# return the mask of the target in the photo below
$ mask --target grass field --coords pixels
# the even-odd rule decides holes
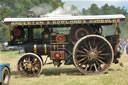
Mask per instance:
[[[0,63],[10,63],[11,65],[11,75],[10,84],[8,85],[128,85],[128,56],[125,52],[122,56],[120,60],[123,64],[123,67],[122,67],[118,64],[112,64],[110,68],[107,72],[108,73],[104,74],[89,76],[81,75],[81,73],[75,69],[76,68],[72,65],[69,66],[63,65],[58,68],[56,66],[55,68],[53,64],[49,65],[45,65],[41,74],[39,77],[31,78],[21,77],[18,73],[16,69],[17,63],[17,62],[19,58],[22,54],[19,55],[18,52],[14,51],[10,51],[8,52],[0,52]],[[50,61],[49,59],[48,61]]]

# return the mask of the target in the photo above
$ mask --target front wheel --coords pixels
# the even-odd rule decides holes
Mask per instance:
[[[113,49],[111,45],[104,37],[97,35],[88,35],[84,37],[83,37],[79,40],[78,40],[73,49],[73,60],[76,67],[81,73],[86,74],[99,74],[107,70],[113,61],[114,56],[113,51]]]
[[[18,70],[21,75],[28,77],[32,77],[40,75],[40,74],[42,71],[42,61],[39,56],[33,53],[27,53],[21,57],[18,62],[17,67]]]

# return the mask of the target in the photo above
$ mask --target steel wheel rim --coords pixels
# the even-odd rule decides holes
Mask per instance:
[[[40,58],[38,58],[40,57],[35,54],[31,53],[27,53],[21,57],[18,62],[17,67],[19,73],[24,76],[29,77],[39,76],[42,71],[42,62]]]
[[[97,35],[88,35],[84,37],[83,37],[79,40],[78,41],[75,45],[73,49],[73,60],[76,67],[80,72],[84,74],[88,74],[90,75],[102,73],[106,71],[110,66],[112,62],[114,57],[113,50],[112,46],[111,45],[104,37]],[[104,41],[105,43],[105,45],[100,45],[99,43],[99,45],[96,49],[95,45],[97,43],[96,41],[98,40],[95,40],[95,43],[82,44],[80,43],[87,42],[87,39],[89,43],[92,40],[94,39],[92,38],[95,38],[100,40],[102,40],[98,42]],[[109,46],[105,48],[105,50],[105,51],[104,51],[99,53],[99,51],[99,50],[98,51],[98,52],[93,52],[95,51],[93,50],[99,49],[102,49],[105,47],[103,46]],[[93,56],[94,57],[89,57],[89,55]],[[89,44],[90,45],[93,47],[90,48]],[[79,52],[75,51],[77,50],[81,51]],[[106,50],[107,49],[109,49],[109,51],[107,51]],[[108,55],[107,52],[110,53]],[[90,50],[91,48],[93,51]],[[78,55],[79,57],[76,56]],[[102,60],[105,59],[107,60]],[[94,44],[94,46],[92,45]],[[80,45],[81,45],[82,45],[81,47]],[[79,45],[80,47],[79,49]],[[106,52],[105,54],[104,52],[105,52]],[[100,54],[100,58],[99,56]],[[101,56],[102,54],[102,58]],[[81,57],[83,58],[80,58]]]

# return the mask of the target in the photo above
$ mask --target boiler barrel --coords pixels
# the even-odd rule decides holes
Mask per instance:
[[[26,53],[30,52],[40,55],[46,55],[50,54],[51,51],[59,51],[61,49],[62,50],[68,47],[70,47],[70,45],[62,44],[36,44],[30,43],[25,45],[24,44],[25,52]]]

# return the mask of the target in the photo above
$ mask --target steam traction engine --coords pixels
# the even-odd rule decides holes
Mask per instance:
[[[25,54],[20,58],[17,64],[17,68],[19,72],[20,73],[25,76],[29,77],[33,76],[37,76],[41,73],[43,65],[45,65],[46,61],[44,63],[42,56],[43,55],[47,55],[53,62],[53,64],[59,67],[63,60],[65,65],[69,65],[74,64],[75,66],[81,73],[86,74],[98,74],[104,72],[110,67],[111,63],[118,63],[118,58],[120,57],[119,53],[120,54],[117,50],[117,46],[119,41],[119,32],[120,34],[119,24],[120,22],[125,20],[125,16],[120,14],[118,15],[109,15],[87,16],[67,16],[53,17],[31,18],[8,18],[4,19],[4,23],[9,26],[8,27],[9,33],[10,42],[9,40],[9,45],[18,45],[23,46],[25,50]],[[114,32],[112,35],[104,36],[102,27],[106,26],[110,26],[108,25],[113,25],[114,27]],[[113,29],[111,28],[106,28],[109,29]]]

